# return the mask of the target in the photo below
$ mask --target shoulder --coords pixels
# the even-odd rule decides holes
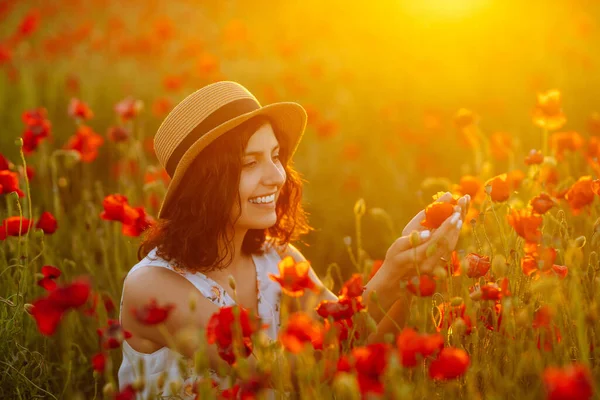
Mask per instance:
[[[276,246],[276,250],[279,255],[282,259],[290,255],[296,262],[307,261],[305,257],[298,248],[290,243],[285,245]]]

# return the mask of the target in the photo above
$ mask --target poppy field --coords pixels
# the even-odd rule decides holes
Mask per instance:
[[[594,49],[600,39],[600,3],[556,1],[544,6],[487,0],[449,1],[442,0],[362,2],[293,2],[245,1],[0,0],[0,399],[137,399],[149,391],[153,398],[210,399],[297,398],[380,399],[599,399],[600,383],[600,57]],[[222,307],[202,332],[186,331],[169,338],[175,344],[215,345],[226,364],[230,385],[223,388],[209,378],[202,350],[192,359],[179,359],[181,377],[118,387],[117,376],[123,342],[132,335],[119,324],[119,304],[125,275],[137,261],[138,244],[153,224],[170,179],[153,151],[153,135],[170,110],[192,91],[221,80],[237,81],[249,89],[262,104],[294,100],[306,109],[309,122],[293,162],[305,181],[303,199],[313,230],[295,244],[339,301],[322,301],[309,313],[291,311],[298,297],[315,289],[306,263],[284,258],[272,280],[282,287],[282,323],[277,342],[266,341],[263,321],[243,308]],[[377,324],[366,310],[382,303],[376,292],[363,296],[366,284],[383,264],[388,248],[398,237],[409,236],[411,245],[421,244],[419,234],[402,227],[423,209],[422,229],[437,230],[454,212],[460,197],[470,197],[457,246],[433,269],[401,282],[404,312],[388,315],[388,332],[376,336]],[[123,310],[147,325],[162,325],[175,306],[151,302],[138,310]],[[445,245],[442,240],[429,243],[428,254]]]

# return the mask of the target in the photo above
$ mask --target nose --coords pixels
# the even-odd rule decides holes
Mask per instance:
[[[285,171],[282,165],[272,162],[268,162],[263,175],[263,182],[265,186],[277,186],[277,190],[282,186],[285,181],[286,177]]]

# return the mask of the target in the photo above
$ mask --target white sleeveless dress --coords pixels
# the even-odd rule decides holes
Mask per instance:
[[[163,396],[176,394],[186,399],[193,399],[192,386],[195,378],[192,360],[185,358],[177,352],[167,347],[161,348],[152,353],[142,353],[135,350],[124,340],[122,345],[123,359],[118,372],[118,378],[119,390],[123,390],[128,384],[132,384],[139,375],[139,365],[142,359],[144,363],[144,376],[146,384],[144,391],[138,394],[138,398],[146,399],[157,378],[165,371],[165,377],[163,391]],[[280,307],[281,289],[279,284],[269,278],[269,273],[279,275],[278,264],[281,258],[277,251],[271,246],[265,244],[266,252],[262,255],[252,255],[256,269],[258,293],[258,307],[259,315],[263,323],[271,326],[265,331],[272,340],[277,340],[277,335],[280,325]],[[151,266],[167,268],[184,277],[196,287],[202,295],[219,307],[235,305],[235,302],[219,284],[202,273],[192,273],[176,270],[165,260],[157,256],[155,247],[147,256],[131,268],[127,275],[140,268]],[[180,393],[171,393],[170,382],[177,379],[184,382]],[[180,373],[179,360],[183,360],[188,372],[187,378]],[[210,370],[210,376],[218,383],[219,379],[214,371]],[[228,379],[221,383],[221,388],[228,388]],[[123,295],[120,302],[120,313],[119,320],[121,322]]]

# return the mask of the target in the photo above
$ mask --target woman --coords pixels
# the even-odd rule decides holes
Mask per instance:
[[[159,221],[147,234],[139,250],[146,256],[129,271],[124,283],[121,310],[139,309],[154,299],[158,303],[175,305],[163,327],[142,324],[129,312],[121,313],[122,326],[133,335],[123,343],[123,362],[119,371],[119,387],[123,388],[140,376],[144,377],[146,394],[157,380],[165,380],[165,393],[178,390],[180,386],[167,383],[179,377],[178,356],[182,355],[192,360],[196,347],[192,344],[172,350],[169,340],[186,329],[204,329],[209,319],[221,307],[236,303],[260,316],[270,327],[267,334],[276,341],[279,322],[280,285],[269,278],[269,274],[278,275],[277,263],[289,255],[299,262],[306,259],[290,242],[310,230],[301,202],[302,182],[290,163],[306,125],[306,112],[299,104],[287,102],[261,106],[252,94],[238,83],[224,81],[209,85],[193,93],[175,107],[160,126],[154,141],[158,159],[172,178],[158,215]],[[383,318],[385,310],[393,318],[402,318],[408,304],[399,289],[401,281],[416,275],[416,265],[422,271],[431,271],[455,245],[469,199],[460,198],[455,214],[433,233],[421,230],[422,210],[405,228],[402,236],[392,244],[380,269],[367,284],[363,297],[369,313],[379,325],[377,332],[368,339],[375,342],[390,328],[390,322]],[[311,268],[308,275],[320,290],[302,296],[299,303],[304,312],[314,312],[314,303],[324,300],[337,300],[336,296],[324,286]],[[209,346],[207,353],[214,380],[219,380],[214,371],[223,361],[214,346]],[[446,246],[439,246],[436,254],[426,258],[427,243],[443,237]],[[377,292],[381,307],[369,307],[372,292]],[[420,245],[407,236],[414,230],[420,231]],[[196,307],[189,307],[190,297],[196,296]],[[448,201],[452,198],[448,192],[440,201]],[[231,280],[236,282],[234,291]]]

